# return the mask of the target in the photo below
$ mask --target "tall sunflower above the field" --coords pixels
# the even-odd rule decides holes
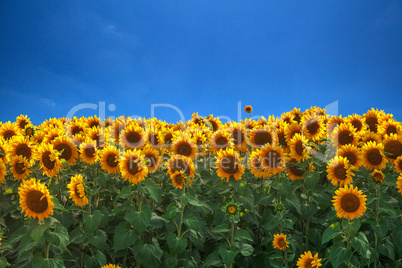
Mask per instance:
[[[386,163],[387,161],[385,155],[383,154],[384,146],[383,144],[378,144],[375,142],[370,142],[372,141],[365,143],[362,148],[363,162],[364,160],[363,165],[369,170],[377,169],[381,170],[385,168],[386,167]]]
[[[79,174],[72,177],[71,176],[71,181],[67,186],[69,190],[69,194],[70,194],[69,198],[73,200],[76,206],[82,207],[87,204],[88,204],[88,199],[85,192],[85,187],[83,183],[83,175]]]
[[[198,151],[198,148],[195,141],[194,140],[190,138],[189,134],[185,132],[181,132],[180,134],[174,137],[174,140],[170,149],[171,153],[174,155],[180,155],[191,158],[193,161]]]
[[[362,216],[366,210],[366,199],[367,201],[366,195],[363,195],[361,189],[359,191],[357,187],[353,188],[353,185],[346,185],[346,186],[335,191],[336,196],[334,196],[332,201],[336,211],[338,218],[348,218],[352,220],[356,217]]]
[[[311,252],[309,250],[308,252],[304,252],[304,254],[301,254],[301,255],[297,262],[297,267],[300,268],[317,268],[322,266],[321,261],[323,259],[318,259],[318,253],[317,253],[313,256]]]
[[[43,171],[43,174],[46,174],[49,178],[56,176],[59,172],[62,166],[62,164],[60,158],[61,155],[59,151],[54,148],[52,144],[42,143],[37,149],[37,150],[34,157],[39,163]]]
[[[332,184],[335,186],[341,186],[347,185],[353,183],[351,168],[349,161],[345,158],[341,156],[337,156],[328,162],[327,168],[328,178],[329,179],[330,179]]]
[[[268,172],[273,175],[279,173],[284,170],[286,166],[285,167],[286,160],[284,156],[282,148],[278,146],[279,147],[274,147],[269,144],[266,145],[260,149],[260,155],[261,167],[267,172]]]
[[[36,218],[40,221],[44,219],[49,217],[49,215],[53,215],[53,209],[54,205],[51,199],[53,198],[50,194],[46,186],[35,179],[31,179],[23,182],[18,189],[20,205],[22,209],[21,213],[25,212],[25,216],[28,217]]]
[[[241,162],[242,159],[239,156],[238,152],[234,151],[232,147],[228,149],[219,151],[217,154],[217,160],[215,164],[215,166],[217,169],[217,175],[228,182],[232,175],[235,180],[239,181],[244,173],[245,169],[245,167]]]
[[[141,181],[145,179],[145,177],[148,173],[148,169],[144,162],[144,156],[141,151],[135,150],[127,150],[119,160],[119,165],[120,171],[124,180],[128,180],[131,184],[137,184]]]

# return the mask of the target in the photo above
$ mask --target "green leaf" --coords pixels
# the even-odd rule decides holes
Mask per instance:
[[[392,237],[394,242],[398,249],[402,250],[402,226],[399,226],[394,229],[393,228]]]
[[[232,264],[237,254],[237,252],[236,248],[232,247],[231,250],[227,250],[227,246],[224,244],[219,247],[219,253],[223,260],[226,265],[229,266]]]
[[[370,247],[369,242],[366,236],[363,232],[359,232],[357,236],[353,236],[350,241],[353,248],[361,254],[364,258],[369,259],[371,254],[370,249],[369,251]]]
[[[132,229],[130,224],[126,222],[121,222],[116,228],[114,234],[114,241],[113,243],[114,247],[114,251],[117,252],[118,250],[125,249],[129,247],[135,243],[138,237],[138,236],[134,230]]]
[[[151,179],[147,178],[145,181],[145,185],[144,188],[146,191],[151,197],[155,202],[159,204],[160,200],[161,193],[159,188],[157,184],[153,181]]]
[[[230,230],[227,224],[221,224],[223,225],[219,225],[215,227],[212,231],[213,232],[218,233],[222,233],[229,232]]]
[[[197,231],[199,231],[200,227],[198,218],[194,215],[192,215],[183,219],[184,224],[188,227],[187,228]]]
[[[357,233],[361,225],[360,220],[357,218],[356,217],[353,221],[352,219],[349,225],[349,221],[345,219],[342,222],[342,224],[343,230],[347,237],[349,238],[353,235]]]
[[[63,260],[61,257],[49,258],[44,258],[40,255],[35,255],[33,258],[32,266],[34,267],[49,268],[61,268],[65,267]]]
[[[91,244],[97,248],[103,250],[108,250],[109,248],[109,247],[106,241],[107,235],[105,231],[98,229],[95,235],[90,235],[88,240],[90,244]]]
[[[243,243],[242,243],[239,248],[239,252],[244,256],[249,256],[253,253],[254,249],[251,245]]]
[[[122,199],[124,199],[133,194],[133,192],[131,186],[132,185],[128,185],[128,186],[123,187],[116,197],[115,200],[116,201],[121,198]]]
[[[61,224],[57,222],[52,224],[54,229],[53,228],[53,232],[50,228],[45,231],[44,236],[49,242],[55,245],[59,248],[60,248],[61,252],[65,251],[70,239],[69,237],[68,230]]]
[[[205,260],[202,266],[203,268],[206,267],[222,267],[222,262],[219,257],[219,252],[217,251],[212,252],[214,253],[209,254],[207,258]]]
[[[336,222],[327,227],[322,237],[322,244],[323,244],[329,241],[334,238],[340,234],[341,234],[340,227],[339,223],[337,222]]]
[[[96,210],[93,214],[94,215],[91,215],[87,212],[83,212],[83,221],[85,229],[88,233],[92,233],[97,229],[100,224],[102,218],[102,214],[100,211]]]
[[[341,245],[340,243],[336,243],[332,245],[330,249],[330,260],[334,268],[336,268],[338,267],[345,262],[346,262],[350,259],[352,255],[351,251],[347,249],[345,245]]]
[[[133,249],[136,261],[143,265],[145,266],[143,267],[159,267],[162,255],[162,252],[157,243],[156,239],[153,239],[153,244],[144,244],[143,241],[139,240],[137,242]]]
[[[236,232],[236,234],[234,238],[236,238],[234,239],[238,241],[247,240],[253,242],[253,240],[251,236],[246,230],[242,229],[238,229]]]
[[[282,178],[281,183],[279,183],[279,187],[278,192],[281,197],[285,197],[289,195],[291,187],[291,185],[290,180],[286,178]]]
[[[170,255],[173,256],[177,255],[181,253],[187,248],[188,242],[187,238],[181,237],[182,238],[176,237],[176,235],[172,233],[171,233],[167,235],[167,240],[170,250]]]
[[[318,182],[320,178],[320,176],[318,172],[314,171],[312,172],[305,172],[304,174],[309,174],[305,177],[303,174],[303,176],[306,181],[306,184],[309,189],[314,189],[314,188]]]
[[[301,214],[301,203],[299,198],[296,194],[292,192],[288,192],[286,198],[282,199],[284,200],[282,201],[285,206],[286,207],[293,210],[294,211],[300,214]]]
[[[42,238],[43,234],[49,227],[51,223],[51,220],[48,218],[46,218],[41,221],[36,221],[36,223],[32,229],[31,228],[30,234],[32,238],[35,242],[37,242]]]
[[[169,220],[175,217],[180,210],[179,209],[176,205],[175,203],[170,203],[167,208],[166,211],[166,212],[162,217],[168,220]]]
[[[385,236],[388,230],[389,230],[387,224],[384,220],[385,219],[380,219],[378,226],[375,221],[373,221],[371,222],[371,226],[374,231],[377,235],[380,241],[381,240],[385,237]]]
[[[382,255],[388,256],[391,260],[395,261],[395,255],[394,246],[387,238],[379,247],[379,250]]]
[[[127,211],[126,215],[126,219],[134,228],[136,232],[140,235],[141,235],[150,224],[152,216],[152,212],[150,208],[147,206],[143,206],[141,211],[137,211],[135,207],[136,206],[130,206]]]

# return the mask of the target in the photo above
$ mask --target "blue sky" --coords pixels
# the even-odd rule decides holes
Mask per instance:
[[[255,115],[279,115],[296,107],[303,110],[312,106],[324,107],[338,100],[338,113],[344,115],[355,113],[362,114],[372,107],[381,109],[402,121],[402,0],[360,1],[266,1],[217,0],[189,1],[180,0],[158,1],[23,1],[1,0],[0,5],[0,102],[1,108],[0,121],[13,121],[19,114],[27,114],[36,125],[48,118],[66,116],[78,106],[77,116],[99,114],[99,107],[105,105],[105,116],[134,115],[150,117],[152,105],[165,103],[172,106],[155,108],[154,116],[170,122],[177,122],[181,116],[171,107],[178,107],[187,121],[192,113],[222,115],[238,121],[238,106],[253,105]],[[90,104],[97,105],[97,109],[88,108]],[[247,117],[242,111],[241,118]]]

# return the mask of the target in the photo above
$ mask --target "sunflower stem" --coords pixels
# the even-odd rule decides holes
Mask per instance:
[[[380,196],[381,192],[380,191],[380,185],[379,182],[376,188],[376,198],[377,196],[376,205],[376,224],[378,227],[379,223],[379,208]],[[374,232],[375,240],[375,250],[378,251],[378,237],[376,233],[377,232]],[[377,260],[375,260],[374,263],[374,268],[378,267],[377,266]]]
[[[48,259],[49,257],[49,252],[51,243],[49,242],[45,239],[45,258]]]
[[[182,208],[180,215],[180,221],[178,229],[178,237],[181,237],[182,224],[184,212],[185,206],[183,202],[183,197],[185,194],[185,187],[183,187],[183,193],[180,199],[180,203]]]

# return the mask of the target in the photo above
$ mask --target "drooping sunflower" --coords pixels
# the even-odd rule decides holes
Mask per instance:
[[[261,167],[260,152],[259,150],[254,150],[250,155],[248,161],[248,167],[250,171],[255,177],[260,178],[266,178],[270,176],[270,173],[266,171]]]
[[[282,233],[280,234],[275,234],[274,236],[273,243],[273,247],[284,251],[288,246],[289,248],[289,241],[288,243],[286,238],[288,236]]]
[[[12,173],[15,179],[20,180],[25,180],[30,176],[31,172],[30,168],[32,167],[33,163],[26,158],[22,156],[15,156],[13,157],[12,157],[9,163],[11,173]]]
[[[285,137],[288,144],[290,144],[291,139],[293,138],[295,134],[300,133],[298,134],[302,134],[302,124],[292,122],[294,123],[289,124],[285,130]]]
[[[396,184],[397,184],[397,186],[398,192],[402,194],[402,174],[399,176],[398,176]]]
[[[98,160],[98,155],[97,151],[96,142],[92,140],[87,140],[87,141],[80,144],[80,157],[82,161],[90,165],[91,165],[97,162]]]
[[[382,143],[384,146],[384,152],[389,153],[385,155],[388,160],[392,162],[393,162],[397,157],[402,156],[402,135],[392,134],[388,135],[385,135],[384,139],[383,139]]]
[[[142,150],[142,154],[144,155],[145,163],[148,169],[148,173],[153,173],[160,167],[162,160],[160,155],[159,154],[158,150],[151,148],[148,146]]]
[[[119,166],[123,179],[128,181],[133,184],[137,184],[145,179],[145,177],[148,173],[148,169],[144,162],[144,156],[141,151],[135,150],[127,150],[119,160]]]
[[[348,145],[341,146],[338,151],[338,155],[344,157],[348,159],[350,165],[352,165],[357,171],[363,162],[363,159],[360,150],[356,146],[348,144]]]
[[[301,255],[297,262],[297,267],[300,268],[317,268],[322,266],[321,261],[323,259],[318,259],[318,253],[317,253],[313,256],[311,252],[309,250],[308,252],[304,252],[304,254],[301,254]]]
[[[327,168],[328,178],[334,186],[338,186],[342,187],[349,184],[353,183],[351,168],[351,166],[349,163],[348,159],[341,156],[336,156],[332,159],[331,159],[327,165]]]
[[[71,142],[66,136],[60,136],[56,138],[55,138],[52,143],[54,148],[60,152],[60,158],[64,159],[69,165],[73,165],[76,163],[78,156],[78,151],[76,145]]]
[[[393,119],[389,119],[379,124],[378,129],[378,134],[382,136],[394,134],[401,135],[402,133],[401,128],[401,123]]]
[[[118,265],[111,264],[107,264],[102,267],[100,268],[122,268]]]
[[[35,159],[39,162],[44,174],[51,178],[57,175],[59,172],[62,165],[60,158],[60,153],[54,148],[52,144],[42,143],[37,149],[36,153],[35,154]]]
[[[334,196],[332,201],[336,211],[338,218],[350,218],[352,221],[356,217],[361,217],[366,210],[366,199],[367,201],[366,195],[363,195],[362,191],[357,188],[358,187],[353,188],[353,185],[347,185],[335,191],[336,196]]]
[[[351,145],[357,145],[358,139],[357,135],[356,137],[355,129],[352,124],[348,123],[345,122],[336,127],[332,133],[331,137],[332,145],[333,147],[337,147],[350,144]]]
[[[394,163],[394,167],[397,172],[402,175],[402,156],[399,156],[399,157],[395,159]]]
[[[217,154],[217,162],[216,160],[215,166],[217,169],[217,174],[221,179],[225,179],[228,183],[230,178],[232,176],[237,181],[241,180],[242,176],[243,175],[245,170],[245,166],[239,162],[241,161],[238,152],[234,151],[233,148],[227,148],[229,149],[219,151]]]
[[[27,115],[22,115],[22,114],[16,118],[16,123],[17,123],[19,128],[22,130],[24,130],[27,125],[31,124],[31,122],[29,118],[28,119]]]
[[[145,131],[140,125],[133,123],[129,123],[126,127],[121,133],[120,138],[120,143],[124,148],[129,149],[138,149],[142,148],[145,144],[146,142]]]
[[[268,144],[271,145],[275,146],[276,142],[276,138],[275,133],[271,127],[269,126],[260,127],[262,126],[253,129],[253,130],[249,131],[248,135],[249,135],[247,143],[253,148],[259,149]]]
[[[319,115],[312,113],[314,114],[303,116],[301,123],[302,123],[302,130],[303,136],[304,136],[308,139],[315,141],[319,140],[324,136],[325,132],[325,128],[323,125],[323,120],[321,115]]]
[[[298,133],[296,133],[290,141],[289,145],[290,151],[290,156],[295,159],[299,162],[303,161],[309,157],[306,146],[305,141],[306,143],[305,137]]]
[[[248,106],[245,106],[244,110],[246,113],[250,113],[254,110],[253,109],[251,105],[246,105]]]
[[[381,171],[377,170],[374,170],[372,174],[372,177],[375,182],[382,183],[383,179],[384,179],[384,175]]]
[[[85,192],[85,188],[83,180],[83,176],[80,174],[77,175],[73,176],[72,175],[70,183],[67,186],[69,190],[69,194],[70,194],[69,198],[73,200],[76,206],[82,207],[87,204],[88,204],[88,199]]]
[[[378,169],[381,170],[385,168],[386,166],[387,161],[385,155],[381,152],[385,149],[383,144],[378,144],[375,142],[370,142],[372,141],[365,143],[362,148],[363,164],[368,170]]]
[[[7,171],[6,166],[3,160],[1,158],[0,161],[0,183],[1,185],[4,181],[5,179],[6,174],[7,176]]]
[[[377,133],[378,129],[378,126],[380,118],[384,115],[384,112],[381,110],[380,112],[378,109],[370,108],[372,109],[366,112],[368,113],[363,114],[364,119],[365,117],[365,122],[368,126],[369,130],[372,132]]]
[[[119,150],[115,147],[113,146],[108,146],[103,149],[100,153],[100,160],[101,166],[103,170],[110,174],[115,174],[119,173],[119,160],[120,154]]]
[[[187,177],[182,170],[174,172],[171,176],[170,174],[170,179],[172,182],[174,187],[177,188],[182,189],[184,186],[188,178]],[[192,181],[190,178],[189,181],[188,179],[190,185]]]
[[[6,122],[1,125],[0,123],[0,136],[6,141],[10,140],[13,136],[18,136],[22,135],[22,132],[18,126],[18,124],[16,123]]]
[[[182,155],[191,158],[193,161],[198,151],[198,148],[195,141],[194,140],[190,138],[189,134],[185,132],[181,132],[174,140],[170,149],[172,154],[175,155]]]
[[[261,167],[266,171],[273,175],[274,175],[284,170],[286,166],[285,165],[286,160],[284,156],[283,151],[281,147],[274,147],[269,144],[266,145],[260,149],[260,155]]]
[[[7,147],[8,155],[11,158],[15,156],[21,156],[25,157],[29,160],[31,159],[33,154],[34,144],[30,139],[29,137],[21,136],[14,136],[14,137],[10,139]]]
[[[40,222],[45,218],[49,218],[49,215],[53,215],[53,209],[54,205],[51,199],[53,198],[50,194],[45,184],[41,184],[39,180],[33,179],[23,181],[18,190],[20,198],[19,200],[22,211],[21,213],[25,212],[25,216],[28,217],[37,218]]]

